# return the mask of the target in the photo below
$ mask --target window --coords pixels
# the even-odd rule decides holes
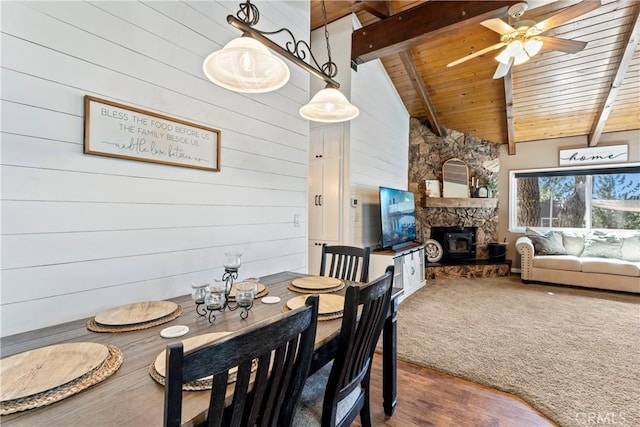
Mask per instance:
[[[515,171],[510,172],[510,231],[523,231],[525,227],[633,230],[640,230],[640,165],[628,166],[601,167],[588,169],[566,169]]]

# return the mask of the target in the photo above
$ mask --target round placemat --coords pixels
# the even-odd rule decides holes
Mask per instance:
[[[255,300],[263,297],[269,294],[269,290],[267,286],[260,284],[259,285],[259,289],[258,293],[254,296]],[[235,287],[233,287],[229,295],[229,301],[235,301]]]
[[[340,285],[343,282],[340,280],[332,277],[322,276],[304,276],[306,277],[295,278],[291,283],[296,287],[301,289],[314,290],[321,290],[334,288]]]
[[[104,380],[117,371],[122,364],[123,360],[122,352],[116,347],[111,345],[107,345],[108,355],[101,365],[82,376],[66,384],[44,392],[22,398],[0,402],[0,415],[4,415],[36,408],[46,406],[78,393]]]
[[[340,285],[337,286],[333,288],[329,288],[325,289],[317,290],[304,289],[296,287],[293,283],[289,283],[288,285],[288,289],[295,292],[299,293],[310,294],[317,294],[318,292],[327,293],[331,293],[336,292],[341,290],[345,287],[345,283],[341,281]]]
[[[344,309],[344,296],[332,294],[318,294],[319,298],[318,315],[329,315],[340,312]],[[291,310],[293,310],[304,306],[309,295],[302,295],[290,299],[286,302],[286,306]]]
[[[153,321],[168,316],[176,310],[177,304],[171,301],[146,301],[136,303],[128,304],[112,308],[99,313],[94,317],[94,321],[98,324],[105,326],[128,326]]]
[[[94,332],[105,333],[109,333],[128,332],[146,329],[169,322],[179,317],[183,312],[183,308],[178,304],[175,311],[169,315],[159,319],[132,325],[120,326],[108,326],[99,324],[92,318],[87,321],[87,329]]]
[[[101,344],[89,342],[77,342],[53,345],[34,349],[2,359],[0,366],[0,378],[2,378],[2,386],[0,390],[0,401],[16,400],[57,388],[78,378],[93,370],[105,361],[108,355],[108,348]]]
[[[183,340],[183,349],[185,352],[230,334],[230,332],[219,332],[200,335]],[[152,378],[161,385],[165,385],[166,365],[166,349],[159,354],[149,367],[149,373]],[[186,391],[198,391],[211,389],[213,380],[212,376],[183,384],[182,389]],[[237,367],[229,370],[228,383],[235,382],[237,374]],[[252,371],[257,368],[257,362],[252,363]]]
[[[264,292],[267,291],[267,287],[263,284],[262,283],[258,283],[258,291],[256,295],[259,295]],[[236,290],[236,288],[235,283],[233,283],[230,290],[229,295],[230,298],[235,298]]]
[[[343,311],[339,311],[331,314],[320,315],[319,313],[318,318],[317,316],[318,321],[326,321],[338,319],[342,317],[344,312]],[[290,311],[290,310],[285,303],[282,308],[282,312],[286,312]]]

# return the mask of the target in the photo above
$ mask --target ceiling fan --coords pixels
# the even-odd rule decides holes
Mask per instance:
[[[543,35],[543,33],[602,6],[600,0],[589,0],[570,6],[551,16],[537,23],[530,20],[520,20],[511,25],[498,18],[491,19],[481,22],[482,25],[501,35],[500,42],[447,64],[447,67],[452,67],[466,61],[498,49],[505,47],[495,58],[499,63],[493,78],[497,79],[505,76],[508,72],[512,65],[518,65],[527,61],[541,50],[543,46],[548,49],[571,53],[576,53],[585,48],[586,42],[565,39]],[[528,8],[526,1],[509,6],[508,13],[513,18],[520,18]]]

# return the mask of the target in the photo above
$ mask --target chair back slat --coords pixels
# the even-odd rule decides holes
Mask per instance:
[[[232,426],[259,425],[267,426],[290,425],[294,408],[298,401],[311,363],[314,347],[317,324],[318,297],[314,295],[307,298],[306,306],[269,319],[185,353],[181,342],[167,346],[164,426],[174,426],[181,425],[182,409],[182,384],[213,375],[207,419],[208,426]],[[236,381],[228,385],[229,371],[237,366]],[[227,399],[229,389],[233,389],[231,404]],[[252,365],[257,365],[253,376]]]
[[[320,276],[328,276],[344,280],[367,282],[370,258],[370,247],[362,248],[350,246],[329,246],[323,243],[320,271]]]

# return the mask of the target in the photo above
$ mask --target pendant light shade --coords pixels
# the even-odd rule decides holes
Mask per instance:
[[[284,61],[274,55],[260,42],[250,37],[239,37],[226,44],[223,49],[214,52],[207,57],[203,64],[203,70],[205,74],[211,81],[220,86],[233,91],[248,93],[263,93],[278,89],[288,83],[290,72]]]
[[[340,122],[353,119],[358,116],[359,112],[358,108],[351,104],[343,94],[335,88],[327,87],[316,94],[309,103],[300,108],[300,115],[309,120],[320,122]]]

